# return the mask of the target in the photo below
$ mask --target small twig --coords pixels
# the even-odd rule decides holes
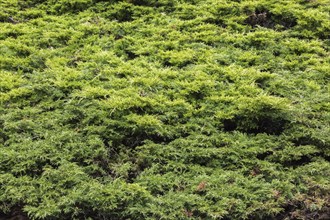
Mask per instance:
[[[15,24],[19,23],[20,22],[11,17],[9,17],[8,20],[9,22]]]

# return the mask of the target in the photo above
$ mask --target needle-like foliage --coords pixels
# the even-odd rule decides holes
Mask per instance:
[[[137,0],[115,1],[89,0],[0,0],[0,219],[18,218],[27,219],[245,219],[330,219],[330,213],[330,97],[329,93],[330,65],[330,5],[328,0],[186,0]]]

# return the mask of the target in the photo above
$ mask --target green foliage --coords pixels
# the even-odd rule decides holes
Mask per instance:
[[[26,216],[31,219],[268,219],[329,218],[330,178],[329,151],[330,115],[329,77],[330,69],[329,42],[330,28],[329,5],[327,0],[308,1],[264,0],[219,1],[213,0],[167,1],[128,0],[124,1],[78,0],[30,0],[26,1],[2,0],[0,12],[0,219]]]

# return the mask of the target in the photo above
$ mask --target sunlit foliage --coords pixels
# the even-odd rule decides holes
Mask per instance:
[[[330,124],[330,97],[329,92],[330,64],[330,5],[328,0],[232,0],[148,1],[144,0],[108,1],[96,0],[0,0],[0,217],[9,218],[19,215],[34,219],[282,219],[328,219],[330,210]]]

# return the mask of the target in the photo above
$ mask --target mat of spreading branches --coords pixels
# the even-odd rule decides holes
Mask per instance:
[[[330,97],[329,92],[330,64],[330,4],[328,0],[187,0],[147,0],[113,1],[91,0],[0,0],[0,219],[16,218],[25,219],[262,219],[330,219],[330,213]]]

